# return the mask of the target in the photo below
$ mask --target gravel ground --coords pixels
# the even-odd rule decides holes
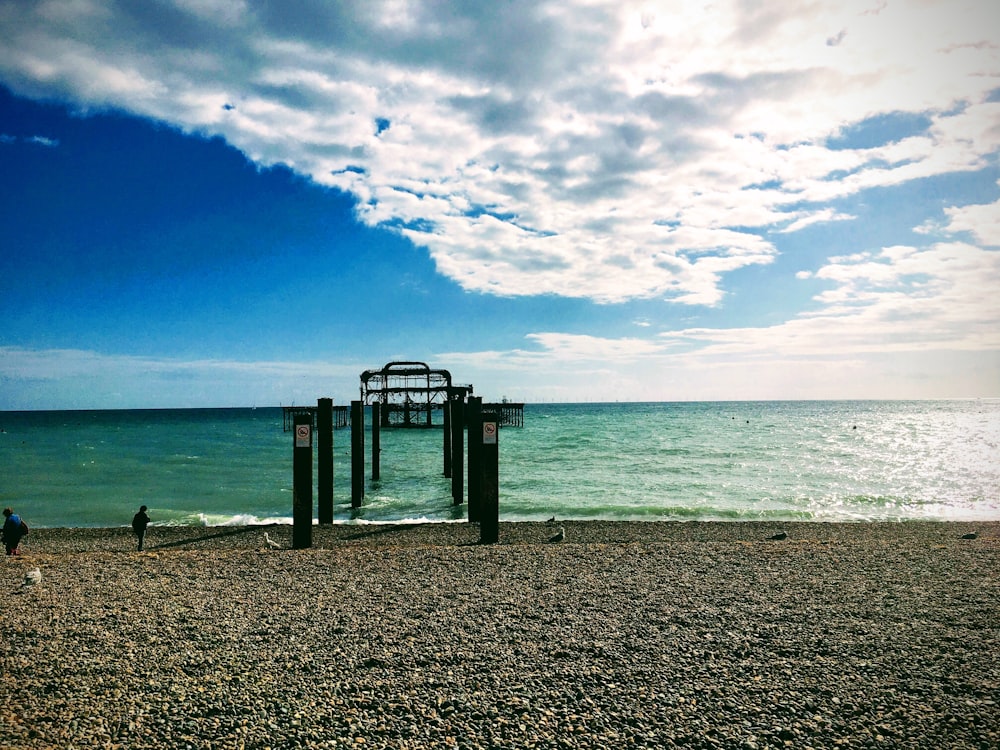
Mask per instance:
[[[1000,523],[979,524],[976,539],[960,539],[972,527],[949,523],[837,524],[568,522],[564,543],[544,544],[553,529],[545,524],[501,524],[501,544],[477,545],[478,528],[465,524],[316,527],[311,550],[271,549],[263,533],[287,547],[291,527],[151,528],[145,553],[135,553],[128,529],[33,529],[20,556],[0,564],[0,584],[8,593],[0,611],[0,747],[7,748],[780,748],[1000,748]],[[27,571],[38,567],[42,581],[23,586]],[[786,540],[765,539],[783,529]]]

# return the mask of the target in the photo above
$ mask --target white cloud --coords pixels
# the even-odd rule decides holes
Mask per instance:
[[[797,231],[816,222],[851,220],[830,202],[869,189],[948,172],[980,169],[995,156],[1000,138],[996,103],[986,99],[1000,84],[998,46],[987,30],[1000,28],[1000,10],[985,2],[867,3],[746,6],[740,3],[534,2],[453,6],[393,0],[352,5],[306,2],[276,9],[227,0],[112,6],[76,0],[7,4],[1,18],[0,79],[26,95],[69,97],[84,107],[112,106],[226,138],[261,164],[284,163],[322,183],[349,190],[361,200],[360,219],[393,226],[430,251],[440,271],[470,289],[505,295],[553,293],[607,302],[659,296],[689,304],[717,305],[728,272],[773,261],[776,251],[763,230]],[[894,112],[923,113],[931,124],[926,132],[868,149],[832,149],[826,139],[867,118]],[[989,237],[984,220],[967,207],[948,214],[956,230],[973,221]]]
[[[56,148],[59,144],[59,140],[37,135],[29,138],[26,140],[30,143],[48,148]]]
[[[361,365],[277,361],[193,360],[115,355],[75,349],[34,350],[17,347],[0,347],[0,409],[146,408],[272,405],[283,403],[314,403],[318,395],[334,395],[347,401],[356,393]]]
[[[549,332],[528,336],[541,350],[442,354],[473,372],[477,382],[502,388],[504,380],[497,374],[516,370],[518,383],[533,398],[560,397],[610,399],[686,400],[804,398],[914,398],[1000,395],[1000,296],[1000,253],[950,241],[925,247],[895,246],[833,258],[815,273],[798,273],[800,281],[830,285],[816,296],[817,309],[772,326],[732,328],[690,328],[662,332],[656,340],[606,338]]]
[[[979,243],[996,248],[1000,247],[1000,201],[989,204],[977,204],[958,207],[951,207],[944,209],[948,219],[946,230],[952,232],[968,231]]]
[[[1000,350],[1000,301],[995,292],[1000,286],[1000,254],[959,243],[942,243],[927,248],[889,247],[876,254],[866,253],[834,259],[812,276],[834,285],[816,296],[821,308],[776,326],[760,328],[678,330],[663,334],[667,341],[700,344],[699,356],[751,356],[758,358],[857,356],[876,353],[948,352]]]

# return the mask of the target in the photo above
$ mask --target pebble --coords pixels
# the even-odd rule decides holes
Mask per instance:
[[[616,524],[567,522],[569,542],[545,545],[545,524],[503,524],[500,545],[477,546],[473,526],[450,524],[369,532],[363,527],[316,528],[312,550],[266,549],[260,530],[153,530],[144,553],[129,552],[129,534],[120,530],[34,530],[23,559],[0,564],[0,582],[9,592],[0,621],[5,700],[0,706],[1,742],[12,747],[243,748],[589,748],[996,747],[1000,669],[993,650],[1000,611],[996,573],[1000,524],[984,524],[976,545],[961,544],[949,524],[797,524],[786,545],[767,544],[768,524]],[[20,587],[27,566],[44,572],[38,586]],[[271,526],[269,535],[287,544],[291,529]]]

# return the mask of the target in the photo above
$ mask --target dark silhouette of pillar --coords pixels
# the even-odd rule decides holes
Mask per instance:
[[[468,468],[467,475],[468,516],[469,522],[479,522],[481,518],[482,503],[481,490],[481,441],[477,432],[481,425],[482,398],[470,396],[467,401],[466,408],[466,422],[468,426],[467,463]]]
[[[361,400],[351,401],[351,451],[352,509],[361,507],[364,495],[364,485],[365,481],[364,472],[364,409]]]
[[[499,414],[493,411],[482,411],[477,438],[481,442],[480,453],[480,492],[481,498],[480,543],[498,543],[499,531],[499,484],[498,480],[499,434],[500,421]]]
[[[452,493],[454,505],[462,505],[464,497],[464,391],[457,388],[455,394],[451,401],[451,435],[452,459],[451,463],[452,473]]]
[[[318,474],[317,478],[318,494],[318,523],[323,524],[332,524],[333,520],[334,494],[334,455],[333,432],[333,406],[332,399],[322,398],[318,400],[317,417],[317,466]]]
[[[452,412],[451,407],[451,392],[448,390],[443,406],[443,476],[449,479],[452,475],[452,440],[451,417]]]
[[[380,426],[381,406],[380,402],[376,401],[371,405],[372,413],[372,472],[371,477],[373,482],[380,481]]]
[[[293,438],[294,442],[293,455],[293,549],[303,549],[311,547],[312,539],[312,414],[301,414],[294,417]]]

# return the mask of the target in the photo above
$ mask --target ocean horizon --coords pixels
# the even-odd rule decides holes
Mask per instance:
[[[1000,399],[916,400],[529,403],[524,406],[524,427],[503,427],[500,436],[500,516],[503,521],[560,519],[708,521],[765,520],[785,521],[1000,520]],[[32,525],[40,527],[110,527],[126,525],[139,505],[147,505],[154,525],[242,525],[292,522],[292,436],[283,430],[282,406],[229,408],[25,411],[0,411],[0,504],[13,507]],[[371,436],[366,436],[364,505],[351,509],[350,430],[340,429],[334,433],[334,523],[450,522],[467,519],[467,506],[452,503],[451,480],[443,475],[441,429],[382,429],[380,482],[371,481]]]

